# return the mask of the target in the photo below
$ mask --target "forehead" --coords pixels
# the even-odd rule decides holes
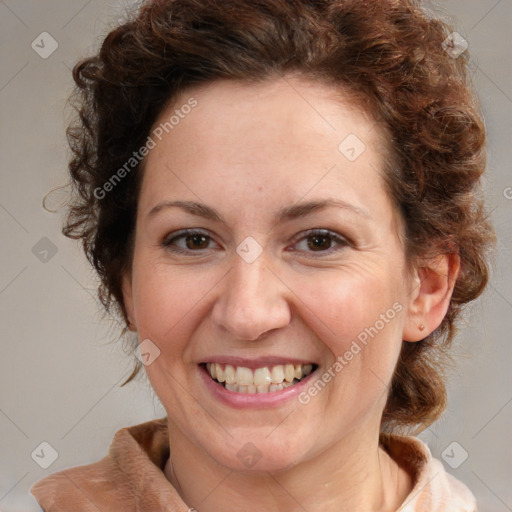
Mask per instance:
[[[210,146],[221,144],[235,147],[237,143],[244,143],[235,149],[238,153],[255,145],[273,147],[277,146],[296,147],[315,145],[318,150],[322,144],[324,151],[338,151],[338,144],[349,129],[358,133],[361,139],[370,144],[378,143],[386,145],[381,128],[366,110],[360,107],[361,101],[357,100],[355,94],[340,88],[294,76],[270,79],[256,84],[229,80],[221,80],[183,91],[161,114],[155,125],[164,128],[163,138],[172,133],[176,142],[195,130],[194,136]],[[198,104],[188,113],[180,116],[179,124],[165,131],[165,123],[182,110],[189,110],[187,104],[192,101]]]
[[[352,97],[331,86],[292,77],[284,77],[256,84],[222,81],[186,90],[160,114],[151,132],[156,144],[146,159],[140,207],[145,211],[159,200],[187,196],[191,199],[205,199],[220,191],[235,205],[235,196],[265,194],[265,201],[294,201],[309,193],[320,195],[342,193],[344,199],[351,198],[354,203],[376,200],[375,193],[384,191],[380,174],[386,154],[386,141],[382,130],[368,114],[355,104]],[[240,205],[248,206],[251,199],[245,196]]]

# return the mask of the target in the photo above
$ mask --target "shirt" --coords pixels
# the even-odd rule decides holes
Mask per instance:
[[[112,441],[107,455],[96,462],[59,471],[40,480],[32,486],[31,491],[45,512],[186,512],[194,510],[186,505],[164,474],[164,468],[170,452],[166,418],[161,418],[118,430]],[[380,440],[392,458],[408,470],[414,479],[414,488],[397,512],[477,512],[475,498],[464,484],[446,472],[440,461],[434,458],[426,444],[414,437],[382,434]]]

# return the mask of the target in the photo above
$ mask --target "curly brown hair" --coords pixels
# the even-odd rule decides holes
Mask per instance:
[[[135,13],[106,36],[97,55],[79,61],[72,71],[76,86],[73,98],[78,114],[66,133],[73,153],[69,166],[74,193],[63,233],[70,238],[81,239],[85,253],[101,279],[98,295],[106,311],[122,318],[127,332],[128,320],[122,296],[122,276],[131,266],[137,202],[145,160],[139,161],[107,195],[97,193],[143,144],[162,109],[188,87],[223,79],[255,83],[292,72],[346,90],[359,97],[365,109],[381,120],[390,137],[392,157],[387,164],[385,178],[389,193],[405,223],[407,260],[413,264],[423,258],[458,251],[462,264],[447,314],[439,327],[419,343],[403,343],[382,420],[382,431],[430,424],[441,414],[446,404],[445,368],[449,355],[447,350],[456,331],[455,321],[463,306],[480,295],[488,281],[489,255],[496,238],[483,204],[480,179],[485,167],[485,129],[477,101],[469,82],[467,52],[454,59],[444,43],[452,30],[446,23],[426,12],[418,0],[156,0],[143,2]],[[132,380],[142,367],[139,362],[123,385]]]

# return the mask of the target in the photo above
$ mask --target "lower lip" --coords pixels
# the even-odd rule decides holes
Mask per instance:
[[[251,394],[249,393],[241,393],[230,391],[212,379],[204,366],[200,364],[199,368],[202,380],[216,399],[232,407],[239,408],[263,408],[271,406],[277,406],[296,397],[308,386],[308,382],[316,372],[316,370],[304,378],[298,383],[282,390],[272,392]]]

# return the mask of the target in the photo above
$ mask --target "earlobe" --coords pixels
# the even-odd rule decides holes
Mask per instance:
[[[135,331],[137,330],[134,318],[133,296],[132,289],[131,275],[125,274],[122,279],[122,286],[123,300],[124,306],[128,320],[128,329],[131,331]]]
[[[456,252],[442,255],[429,261],[427,265],[417,269],[413,288],[411,293],[402,339],[406,341],[415,342],[423,339],[434,331],[442,322],[448,310],[453,291],[460,268],[460,257]]]

